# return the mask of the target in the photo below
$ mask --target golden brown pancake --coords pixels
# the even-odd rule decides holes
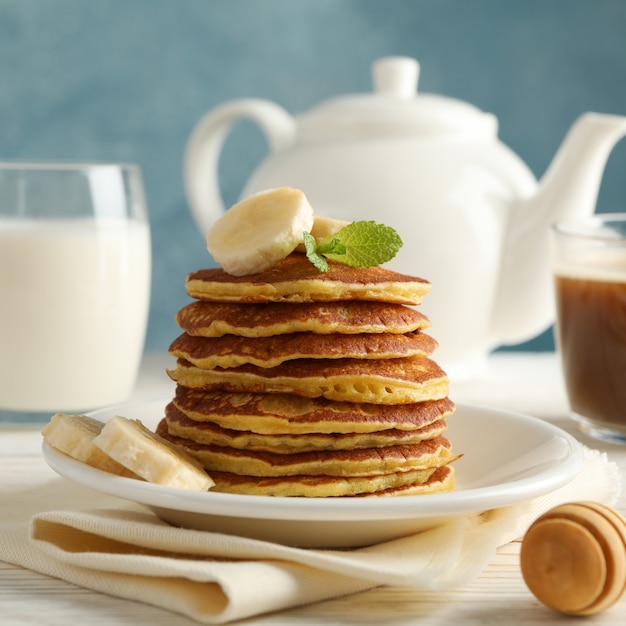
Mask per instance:
[[[232,393],[220,391],[210,392],[180,386],[176,387],[174,405],[192,421],[215,423],[223,428],[265,434],[300,434],[321,433],[331,434],[370,433],[391,429],[414,431],[449,417],[455,409],[454,403],[446,397],[437,400],[401,405],[383,405],[335,402],[324,398],[307,398],[283,394],[266,394]]]
[[[200,369],[183,359],[178,359],[176,369],[168,371],[168,375],[179,384],[188,387],[209,390],[222,390],[232,392],[271,393],[288,393],[306,397],[325,397],[332,400],[350,402],[362,402],[378,404],[408,404],[447,397],[448,391],[448,378],[444,371],[433,361],[425,357],[412,357],[380,360],[352,359],[319,360],[313,359],[301,359],[287,362],[273,368],[262,368],[251,365],[245,365],[235,368]]]
[[[223,428],[212,422],[200,422],[190,419],[171,402],[165,409],[167,427],[170,434],[203,444],[283,454],[298,452],[329,450],[352,450],[362,448],[382,447],[401,444],[406,445],[415,444],[427,439],[432,439],[443,434],[447,427],[446,419],[440,419],[415,430],[388,429],[376,432],[334,434],[320,433],[298,434],[261,434],[248,431]]]
[[[263,478],[243,476],[213,471],[212,476],[216,484],[212,491],[251,495],[287,497],[329,497],[422,495],[445,492],[454,490],[454,472],[451,466],[444,467],[368,477],[294,476],[277,478],[267,477]]]
[[[188,275],[186,281],[187,293],[193,298],[204,301],[249,303],[262,302],[322,302],[348,300],[380,301],[384,302],[417,305],[431,288],[431,284],[423,279],[402,274],[381,267],[361,268],[350,267],[344,264],[331,262],[329,272],[321,272],[314,267],[303,254],[293,253],[267,270],[250,276],[233,276],[218,268],[199,270]]]
[[[256,338],[300,332],[311,332],[319,334],[341,333],[346,334],[375,333],[397,333],[402,334],[431,327],[428,318],[416,309],[400,304],[354,301],[318,303],[292,303],[287,306],[283,303],[240,304],[194,301],[181,309],[176,316],[177,323],[187,334],[195,336],[214,337],[233,335]]]
[[[168,428],[166,420],[162,420],[157,430],[160,436],[181,448],[201,463],[209,473],[215,471],[252,476],[268,477],[279,477],[299,475],[318,475],[352,477],[363,476],[370,476],[437,467],[447,464],[454,460],[449,440],[442,436],[409,445],[394,445],[385,447],[350,450],[314,451],[280,454],[204,444],[171,434]]]
[[[454,467],[449,465],[438,467],[425,483],[418,483],[401,486],[371,493],[361,493],[355,497],[385,497],[398,496],[425,495],[448,492],[454,491],[456,484]]]
[[[230,335],[214,338],[194,337],[184,333],[172,342],[169,348],[169,354],[175,357],[182,358],[202,369],[231,368],[249,364],[264,368],[271,368],[295,359],[334,359],[343,358],[366,359],[385,359],[420,355],[427,356],[433,353],[438,344],[432,337],[420,332],[412,332],[407,334],[375,333],[345,335],[341,334],[320,335],[312,333],[297,333],[272,337],[250,338]]]

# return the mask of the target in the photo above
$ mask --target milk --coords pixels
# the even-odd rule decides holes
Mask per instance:
[[[80,411],[125,401],[132,389],[143,349],[148,311],[151,267],[149,230],[146,223],[126,219],[93,220],[10,220],[0,218],[0,409],[31,411]]]

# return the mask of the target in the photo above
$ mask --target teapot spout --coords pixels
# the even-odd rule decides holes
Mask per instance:
[[[541,180],[536,193],[512,208],[504,244],[498,289],[491,324],[494,346],[518,343],[532,338],[549,327],[554,322],[553,286],[549,256],[549,227],[556,220],[593,214],[606,162],[615,144],[626,135],[626,116],[585,113],[574,123]]]

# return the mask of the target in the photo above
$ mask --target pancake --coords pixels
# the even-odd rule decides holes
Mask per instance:
[[[250,495],[289,497],[329,497],[419,495],[447,492],[454,490],[454,469],[450,466],[444,466],[435,470],[429,469],[368,477],[354,477],[350,478],[319,476],[298,476],[275,478],[248,477],[218,472],[211,473],[216,484],[211,491]]]
[[[454,491],[456,484],[454,467],[447,465],[436,469],[426,482],[412,484],[391,488],[376,492],[359,494],[354,497],[385,497],[398,496],[425,495],[448,492]]]
[[[393,429],[405,431],[414,431],[450,416],[456,407],[448,397],[432,401],[399,405],[382,405],[334,402],[323,398],[306,398],[283,394],[256,394],[201,391],[178,385],[175,390],[174,405],[191,420],[199,422],[211,422],[230,430],[248,431],[260,434],[297,434],[322,433],[331,434],[370,433]]]
[[[344,335],[340,334],[320,335],[312,333],[298,333],[273,337],[248,338],[229,335],[215,338],[195,337],[182,333],[169,347],[169,354],[175,357],[182,358],[202,369],[231,368],[249,364],[264,368],[273,368],[287,361],[298,359],[334,359],[343,358],[366,359],[386,359],[419,355],[427,356],[433,353],[438,344],[432,337],[420,332],[412,332],[406,334],[378,333]]]
[[[298,434],[261,434],[248,431],[223,428],[212,422],[200,422],[190,419],[171,402],[166,406],[165,415],[168,431],[171,435],[191,440],[201,444],[284,454],[300,452],[327,450],[352,450],[362,448],[382,447],[401,444],[406,445],[415,444],[428,439],[432,439],[443,434],[447,427],[446,419],[440,419],[415,430],[407,430],[389,429],[377,432],[367,433],[326,434],[320,433]]]
[[[218,268],[198,270],[188,275],[186,281],[187,293],[194,299],[216,302],[258,303],[263,302],[323,302],[347,300],[370,301],[417,305],[431,288],[431,284],[423,279],[402,274],[378,266],[367,268],[354,268],[341,263],[329,262],[329,272],[321,272],[314,267],[303,254],[293,253],[267,270],[250,276],[233,276]]]
[[[260,477],[279,477],[299,475],[317,475],[352,477],[363,476],[370,476],[437,467],[447,464],[454,460],[449,440],[442,436],[410,445],[393,445],[385,447],[350,450],[297,452],[289,454],[280,454],[204,444],[171,434],[168,428],[166,420],[162,420],[157,430],[157,434],[179,447],[201,463],[209,473],[216,471]]]
[[[252,365],[243,365],[236,368],[201,369],[183,359],[178,359],[176,369],[167,371],[168,375],[178,384],[188,387],[207,390],[222,390],[232,392],[273,393],[288,393],[305,397],[323,397],[338,401],[383,404],[407,404],[442,398],[448,395],[448,378],[444,371],[433,361],[425,357],[418,356],[383,360],[347,359],[324,360],[302,359],[287,362],[273,368],[262,368]]]
[[[193,336],[218,337],[228,334],[252,338],[264,337],[301,332],[311,332],[319,334],[406,333],[430,328],[430,320],[416,309],[404,305],[375,302],[363,302],[293,303],[286,307],[283,303],[240,304],[194,301],[181,309],[176,316],[176,322],[186,333]]]

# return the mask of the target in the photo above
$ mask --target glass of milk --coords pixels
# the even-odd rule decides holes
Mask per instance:
[[[146,205],[140,171],[136,166],[119,164],[0,163],[0,423],[46,423],[55,412],[79,413],[126,401],[134,386],[143,350],[149,306],[151,267],[150,238]]]

